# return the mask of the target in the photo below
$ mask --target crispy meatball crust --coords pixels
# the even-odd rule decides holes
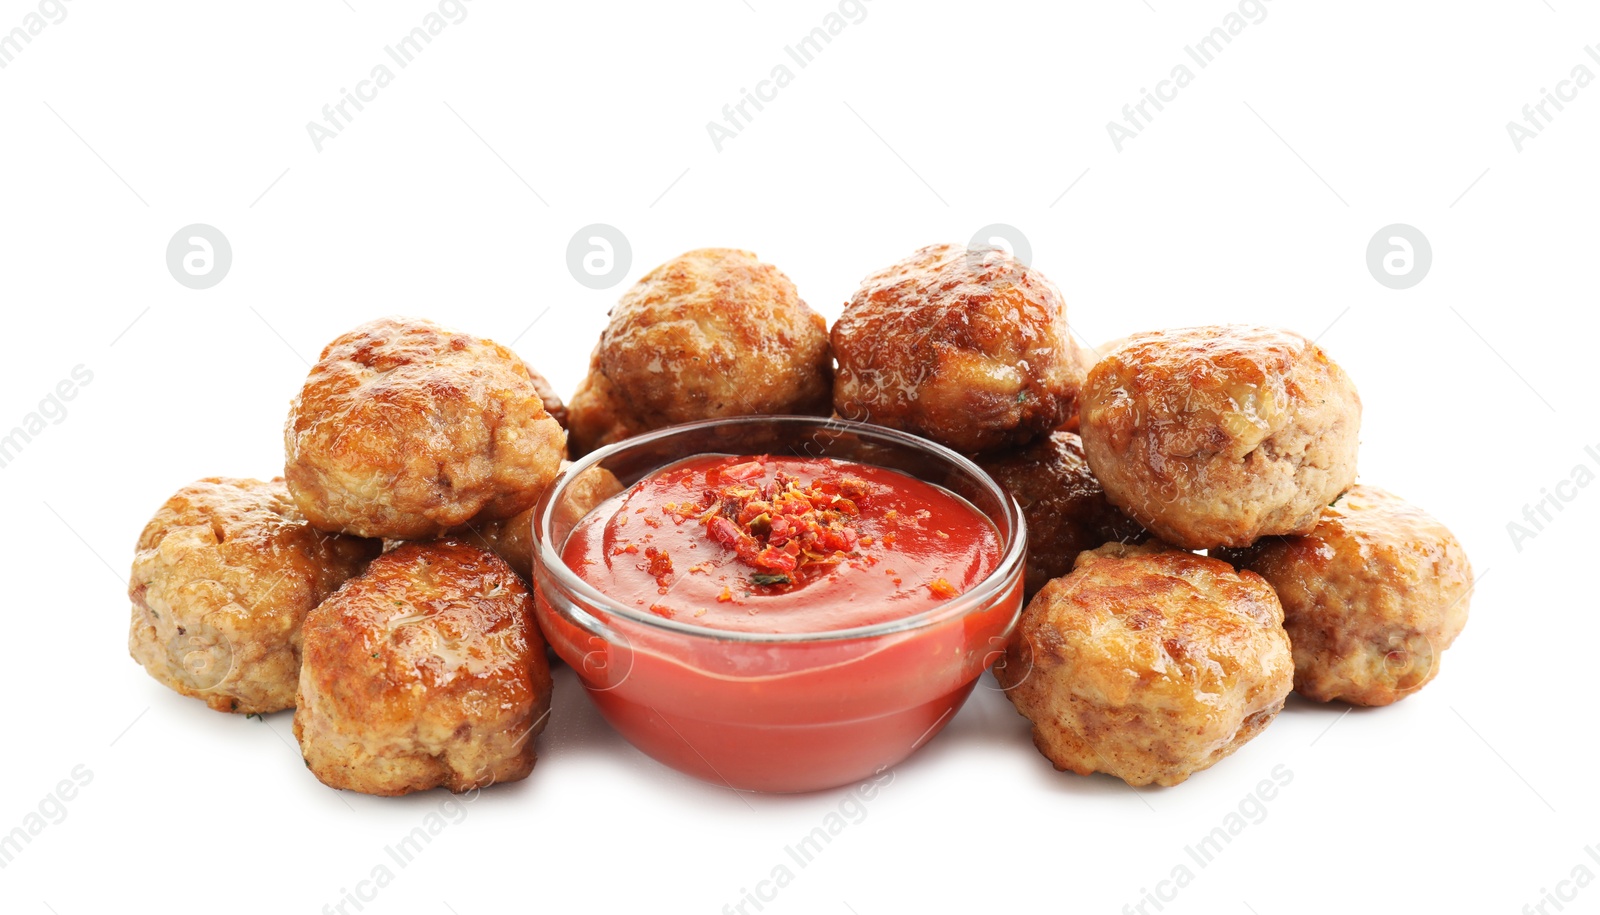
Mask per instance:
[[[487,548],[502,558],[527,582],[531,582],[535,548],[534,526],[536,522],[537,505],[505,521],[491,521],[463,529],[457,537]],[[577,511],[577,516],[569,518],[569,523],[576,523],[587,512],[624,488],[614,474],[600,466],[592,466],[571,485],[568,498],[560,507],[567,512]],[[564,462],[562,467],[563,473],[571,464]]]
[[[1307,535],[1267,538],[1244,550],[1226,551],[1221,558],[1261,575],[1274,587],[1285,610],[1285,624],[1293,648],[1296,691],[1309,699],[1372,706],[1389,705],[1421,689],[1436,676],[1441,656],[1465,626],[1474,575],[1464,549],[1448,529],[1424,512],[1382,489],[1358,484],[1325,510],[1315,529]]]
[[[1080,430],[1087,460],[1111,501],[1161,539],[1185,549],[1246,546],[1264,535],[1308,533],[1316,524],[1321,509],[1355,480],[1361,402],[1352,381],[1315,343],[1288,331],[1245,326],[1210,326],[1134,334],[1092,367],[1085,387]]]
[[[1111,544],[1079,555],[1073,572],[1049,583],[1028,605],[1003,664],[995,666],[996,676],[1019,712],[1032,722],[1035,746],[1059,769],[1084,774],[1103,771],[1134,785],[1175,785],[1232,753],[1262,730],[1280,710],[1292,686],[1293,664],[1279,601],[1264,580],[1250,572],[1236,573],[1228,564],[1152,542],[1142,545]]]
[[[555,475],[564,450],[564,432],[547,410],[534,374],[518,356],[498,344],[415,319],[385,318],[361,326],[329,343],[294,401],[285,427],[286,477],[291,493],[305,515],[320,528],[375,537],[414,539],[436,536],[472,520],[506,519],[528,508]]]
[[[574,456],[662,426],[709,418],[763,414],[828,415],[833,367],[825,320],[802,301],[789,277],[749,252],[731,249],[698,249],[656,267],[621,297],[592,355],[590,371],[572,397],[567,416]]]
[[[462,528],[451,534],[448,538],[463,540],[488,550],[503,559],[524,582],[531,582],[533,550],[533,531],[535,508],[530,508],[508,519],[490,521]]]
[[[565,430],[567,423],[567,409],[564,403],[551,384],[545,377],[524,364],[528,369],[530,379],[547,413]]]
[[[212,477],[185,486],[162,505],[139,536],[129,584],[132,613],[129,640],[130,654],[157,680],[184,695],[199,698],[218,711],[258,714],[293,708],[301,661],[301,625],[307,613],[348,579],[359,573],[380,550],[379,541],[323,533],[313,528],[295,506],[281,478],[269,481]]]
[[[1076,413],[1083,372],[1079,350],[1070,337],[1065,306],[1059,292],[1046,278],[999,249],[934,244],[865,279],[833,327],[831,337],[838,368],[834,389],[834,409],[843,417],[890,426],[927,437],[962,452],[975,453],[1025,445],[1064,425]]]
[[[504,561],[480,548],[453,539],[404,544],[378,557],[363,575],[351,581],[310,614],[305,623],[304,656],[294,728],[308,767],[327,786],[378,795],[399,795],[442,785],[457,793],[526,777],[535,765],[535,738],[542,729],[550,706],[551,680],[541,635],[532,617],[532,594]]]
[[[1025,580],[1026,595],[1030,598],[1051,580],[1069,572],[1078,554],[1110,542],[1142,542],[1147,536],[1143,529],[1106,500],[1104,492],[1085,461],[1079,436],[1069,431],[1059,431],[1019,451],[978,459],[979,464],[1022,508],[1028,531],[1028,553]]]

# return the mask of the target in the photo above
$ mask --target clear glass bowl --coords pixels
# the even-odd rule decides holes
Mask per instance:
[[[979,675],[999,657],[1021,611],[1027,535],[1017,504],[971,461],[944,447],[909,434],[869,424],[802,416],[759,416],[700,422],[666,428],[598,450],[570,466],[550,488],[535,511],[535,586],[539,623],[557,654],[573,667],[604,717],[629,741],[660,762],[708,781],[738,789],[783,792],[816,790],[863,780],[902,760],[938,733],[964,702]],[[649,613],[611,599],[574,573],[561,558],[569,535],[589,509],[583,475],[603,467],[626,487],[668,464],[699,454],[771,454],[847,460],[895,469],[960,495],[991,522],[1001,539],[997,569],[972,589],[924,613],[869,626],[815,633],[742,633],[701,627]]]

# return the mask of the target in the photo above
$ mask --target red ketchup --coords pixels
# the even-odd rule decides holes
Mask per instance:
[[[880,623],[928,611],[981,582],[999,562],[999,539],[992,525],[965,501],[936,486],[885,468],[826,459],[701,456],[669,466],[598,507],[575,528],[563,552],[568,566],[605,594],[663,617],[713,629],[773,633],[817,633]]]
[[[989,577],[1000,562],[1001,540],[992,522],[963,498],[937,486],[887,468],[826,458],[702,455],[664,467],[598,506],[573,528],[560,553],[567,567],[611,600],[676,625],[653,626],[590,606],[583,609],[603,624],[596,634],[553,612],[540,614],[558,651],[578,668],[603,714],[639,748],[683,771],[732,787],[779,791],[811,790],[865,778],[900,760],[939,730],[964,700],[978,674],[996,657],[1020,603],[1020,580],[965,613],[938,612]],[[844,638],[830,634],[871,625],[894,630]]]

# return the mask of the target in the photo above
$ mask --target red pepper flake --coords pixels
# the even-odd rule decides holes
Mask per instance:
[[[698,504],[674,506],[676,516],[695,517],[705,524],[707,538],[733,551],[741,562],[755,569],[749,580],[758,587],[792,587],[856,555],[862,541],[855,524],[860,512],[857,499],[869,493],[866,483],[849,478],[836,483],[815,480],[803,485],[799,477],[779,470],[772,482],[763,483],[766,457],[726,467],[707,477],[736,482],[706,492]]]
[[[730,602],[734,599],[730,588],[725,586],[721,593],[717,596],[716,600],[719,602]],[[700,613],[704,613],[703,609]]]
[[[764,462],[762,457],[752,461],[748,461],[722,468],[720,474],[722,478],[732,480],[747,480],[759,477],[764,473]]]
[[[708,533],[716,542],[729,547],[736,547],[740,541],[741,533],[730,520],[719,516],[710,519],[707,524]]]
[[[655,579],[659,587],[665,587],[670,584],[673,570],[673,564],[670,557],[666,552],[655,547],[649,547],[644,551],[648,561],[646,569]]]
[[[674,612],[671,608],[661,604],[653,604],[648,607],[649,611],[665,618],[673,618]]]
[[[945,578],[939,578],[930,583],[928,586],[931,593],[934,597],[942,599],[947,599],[955,597],[959,592]]]

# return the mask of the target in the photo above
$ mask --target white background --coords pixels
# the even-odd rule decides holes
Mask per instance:
[[[17,825],[80,763],[94,779],[0,874],[0,909],[68,915],[128,908],[314,913],[341,900],[448,794],[382,800],[325,789],[300,764],[287,712],[258,721],[220,715],[160,687],[127,657],[125,577],[138,530],[173,489],[199,476],[276,474],[286,405],[323,343],[362,320],[390,313],[421,315],[509,343],[569,394],[621,285],[591,291],[568,274],[564,251],[579,226],[605,222],[627,233],[634,257],[623,283],[692,246],[743,246],[782,268],[831,320],[862,276],[930,242],[964,242],[990,222],[1020,228],[1090,342],[1158,326],[1237,321],[1275,323],[1315,336],[1357,381],[1365,403],[1361,475],[1424,506],[1459,533],[1482,577],[1468,625],[1431,687],[1396,707],[1355,712],[1294,701],[1266,733],[1215,768],[1166,791],[1053,772],[1002,695],[986,687],[806,869],[784,854],[846,796],[743,796],[681,776],[641,756],[603,725],[565,669],[532,777],[482,794],[365,911],[484,914],[503,904],[564,910],[723,912],[785,862],[796,872],[766,912],[1123,911],[1184,863],[1195,873],[1166,912],[1520,911],[1583,865],[1600,875],[1591,718],[1596,614],[1592,551],[1600,487],[1586,488],[1519,550],[1506,526],[1582,463],[1600,471],[1600,425],[1592,398],[1600,85],[1586,89],[1519,153],[1504,126],[1580,63],[1600,36],[1600,14],[1573,0],[1461,4],[1276,0],[1120,154],[1104,128],[1233,8],[1228,2],[942,3],[876,0],[719,153],[704,128],[834,7],[823,1],[524,4],[477,0],[319,154],[304,128],[434,7],[425,2],[309,0],[271,4],[73,2],[0,73],[0,295],[6,319],[0,428],[19,422],[78,364],[94,379],[0,474],[5,506],[7,739],[0,833]],[[1363,251],[1377,228],[1399,221],[1427,233],[1435,261],[1419,286],[1394,292],[1368,274]],[[163,262],[169,237],[191,222],[218,226],[234,247],[231,273],[205,292],[178,285]],[[1184,855],[1280,764],[1294,779],[1208,868]],[[3,0],[0,30],[19,25],[36,3]],[[1585,887],[1569,910],[1600,910],[1600,885]]]

